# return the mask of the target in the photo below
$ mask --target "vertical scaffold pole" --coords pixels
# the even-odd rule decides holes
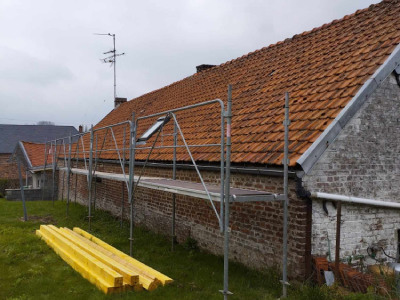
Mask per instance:
[[[67,167],[66,155],[65,151],[66,153],[65,144],[65,140],[63,137],[62,142],[64,158],[64,167]],[[64,200],[64,194],[65,174],[65,170],[63,173],[62,183],[62,187],[61,200]],[[60,150],[61,152],[61,149]]]
[[[23,181],[22,177],[21,168],[21,163],[19,158],[17,158],[18,166],[19,179],[20,185],[21,197],[23,205],[24,221],[26,221],[28,220],[27,213],[25,198],[24,191]]]
[[[67,217],[69,213],[70,192],[70,183],[71,165],[71,160],[72,142],[72,135],[70,132],[69,141],[68,155],[67,168],[67,209],[66,213]]]
[[[122,229],[123,224],[124,206],[124,199],[125,195],[126,181],[122,182],[122,190],[121,209],[121,216],[120,225]],[[126,142],[126,129],[124,126],[123,131],[123,144],[122,148],[123,152],[123,163],[124,173],[125,171],[125,167],[126,159],[125,154],[126,154],[125,150]]]
[[[284,208],[283,223],[283,256],[282,269],[283,267],[282,274],[282,298],[287,298],[287,287],[289,284],[287,280],[287,264],[288,242],[288,206],[289,202],[288,193],[288,169],[289,159],[288,154],[289,132],[289,126],[290,122],[289,117],[289,94],[287,91],[285,94],[285,104],[284,108],[285,112],[285,118],[283,123],[285,128],[284,137],[284,195],[285,199],[283,204]]]
[[[91,125],[90,136],[90,141],[89,160],[88,180],[88,209],[89,229],[90,232],[91,228],[91,210],[92,202],[91,204],[92,198],[92,177],[93,153],[93,142],[94,138],[93,125]]]
[[[76,168],[78,168],[79,152],[79,143],[81,136],[78,136],[77,142],[76,153]],[[74,202],[76,205],[77,191],[77,178],[78,174],[75,174],[75,181],[74,198]]]
[[[129,154],[129,183],[128,198],[130,205],[130,235],[129,239],[130,249],[130,256],[134,255],[133,254],[133,241],[134,219],[134,188],[133,190],[134,182],[134,169],[135,159],[136,137],[136,133],[135,112],[132,113],[132,118],[130,132],[130,136],[129,147],[130,145]]]
[[[57,153],[57,140],[55,140],[55,145],[53,153],[53,165],[52,172],[53,170],[52,178],[53,180],[52,185],[53,183],[52,190],[52,204],[54,208],[55,189],[55,176],[57,164],[56,159]]]
[[[225,111],[224,107],[225,106],[221,107],[221,142],[220,140],[221,147],[220,152],[221,150],[220,161],[220,184],[221,188],[220,195],[220,225],[219,223],[221,233],[225,232],[224,231],[224,202],[225,174],[224,170],[225,166]]]
[[[42,191],[42,202],[44,199],[45,186],[46,180],[46,176],[47,154],[47,141],[46,139],[45,148],[44,165],[42,176],[42,187],[41,185]]]
[[[176,195],[177,194],[173,193],[172,197],[172,241],[171,250],[174,251],[174,248],[176,240],[175,225],[176,227]],[[176,169],[177,149],[177,125],[175,121],[174,124],[174,132],[173,136],[174,140],[173,157],[173,180],[176,180]]]
[[[95,158],[94,173],[96,173],[98,160],[97,152],[98,142],[98,134],[96,134],[95,143],[95,148],[94,152]],[[95,179],[94,184],[94,190],[93,205],[93,209],[95,212],[96,208],[97,192],[97,179]]]
[[[224,206],[225,211],[224,222],[225,220],[224,229],[224,288],[222,292],[224,296],[224,300],[228,300],[228,296],[232,294],[228,289],[229,287],[229,226],[230,186],[230,177],[231,155],[231,136],[232,102],[232,87],[230,84],[228,87],[228,100],[226,116],[226,124],[227,122],[226,131],[226,160],[225,183],[225,196],[224,194],[225,208]]]

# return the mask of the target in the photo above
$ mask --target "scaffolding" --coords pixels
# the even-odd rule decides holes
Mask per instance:
[[[70,200],[71,175],[75,175],[75,203],[77,188],[77,175],[83,175],[87,176],[88,200],[88,212],[89,230],[91,230],[92,206],[96,200],[96,183],[98,178],[123,182],[123,198],[126,187],[130,209],[129,213],[130,229],[129,240],[131,257],[133,248],[134,213],[135,193],[139,187],[172,193],[171,235],[173,251],[176,238],[175,230],[176,222],[176,195],[184,195],[206,200],[214,213],[218,222],[220,230],[224,237],[224,277],[222,294],[226,300],[231,293],[229,289],[229,266],[228,262],[229,248],[229,228],[230,204],[238,202],[271,201],[283,201],[283,225],[282,296],[287,297],[287,242],[288,220],[288,158],[289,94],[285,92],[285,118],[283,123],[285,130],[283,194],[270,193],[263,191],[230,187],[231,167],[231,134],[232,112],[232,87],[228,85],[228,99],[226,109],[223,100],[216,99],[136,118],[134,112],[130,120],[98,128],[91,127],[90,131],[46,142],[45,147],[45,162],[44,169],[46,169],[48,157],[52,154],[52,174],[53,182],[52,199],[54,205],[56,170],[63,170],[63,183],[62,198],[64,198],[64,183],[66,175],[67,188],[66,209],[67,216]],[[177,113],[212,105],[219,105],[220,138],[218,143],[198,144],[188,144],[178,121]],[[201,174],[191,149],[198,147],[218,147],[220,152],[220,185],[206,183]],[[144,169],[148,164],[154,149],[167,149],[173,151],[172,178],[166,178],[143,176]],[[176,180],[177,164],[177,149],[185,149],[190,158],[191,164],[195,171],[200,182]],[[103,155],[110,158],[109,152],[117,154],[117,160],[121,168],[120,174],[98,171],[98,163]],[[169,120],[173,121],[173,145],[167,145],[155,146],[164,128]],[[141,122],[148,121],[156,117],[160,119],[138,139],[137,130]],[[149,150],[145,160],[141,160],[142,168],[139,173],[135,171],[135,152]],[[150,139],[154,133],[155,138],[150,147],[141,147],[146,140]],[[121,223],[124,213],[124,198],[121,200]],[[122,138],[122,145],[118,145],[116,130]],[[107,139],[107,144],[113,144],[113,148],[103,149]],[[63,157],[62,166],[58,167],[59,157]],[[100,149],[98,141],[99,137],[103,139]],[[126,160],[126,150],[130,151],[128,160]],[[94,182],[94,198],[92,191],[93,178]],[[124,171],[127,163],[129,172]],[[182,143],[178,145],[178,136]],[[66,141],[68,141],[68,150],[66,150]],[[75,158],[75,167],[71,166]],[[129,138],[125,137],[128,130]],[[89,149],[86,147],[89,140]]]

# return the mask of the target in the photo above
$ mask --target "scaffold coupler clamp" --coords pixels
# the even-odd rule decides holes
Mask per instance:
[[[287,281],[280,280],[280,283],[283,285],[290,286],[290,283]]]
[[[224,295],[233,295],[233,293],[229,291],[220,290],[218,291]]]

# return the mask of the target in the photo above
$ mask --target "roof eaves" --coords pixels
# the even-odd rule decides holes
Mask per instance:
[[[364,84],[353,98],[332,122],[322,134],[318,138],[305,152],[297,161],[298,163],[306,174],[311,170],[314,165],[319,159],[326,149],[335,139],[348,122],[355,114],[373,92],[391,73],[395,69],[400,66],[400,44],[398,44],[389,57]]]

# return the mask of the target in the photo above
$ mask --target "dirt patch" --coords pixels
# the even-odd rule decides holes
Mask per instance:
[[[39,216],[32,215],[28,215],[28,223],[29,221],[34,222],[39,222],[42,224],[50,224],[54,225],[57,223],[51,215]],[[24,222],[24,217],[20,217],[19,220],[23,222]]]

